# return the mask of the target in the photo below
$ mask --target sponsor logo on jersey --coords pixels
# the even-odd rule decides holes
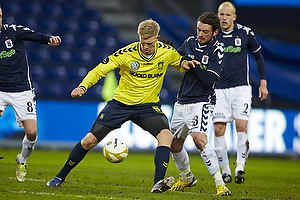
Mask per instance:
[[[135,61],[131,63],[131,69],[134,70],[138,70],[140,66],[140,64],[136,61]]]
[[[234,53],[241,52],[241,47],[237,47],[230,46],[222,48],[224,49],[224,52],[229,52]]]
[[[7,48],[12,48],[13,47],[13,43],[11,39],[9,39],[5,41],[5,44]]]
[[[202,56],[202,61],[201,62],[206,65],[207,63],[208,65],[209,57],[210,56],[205,55]]]
[[[0,53],[0,59],[8,57],[10,57],[16,53],[17,52],[13,49],[9,50],[11,51],[5,51],[5,50]]]
[[[138,73],[133,71],[130,71],[129,74],[133,76],[135,76],[141,78],[158,78],[164,75],[162,74],[164,73],[150,74],[142,73]]]
[[[235,38],[234,43],[235,41],[235,46],[241,46],[241,38]]]
[[[153,65],[153,63],[148,62],[146,63],[142,63],[142,65]]]

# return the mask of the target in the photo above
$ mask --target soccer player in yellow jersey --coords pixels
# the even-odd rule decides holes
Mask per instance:
[[[196,65],[200,64],[198,61],[189,59],[180,55],[174,48],[159,41],[159,33],[160,27],[158,23],[150,19],[139,23],[138,30],[139,42],[135,42],[125,47],[118,50],[113,54],[104,59],[100,64],[90,71],[77,88],[72,91],[71,96],[74,98],[82,96],[87,90],[114,69],[119,68],[121,77],[119,81],[119,85],[115,91],[113,99],[107,103],[104,109],[100,112],[89,133],[79,142],[74,147],[71,152],[67,161],[61,170],[52,180],[47,183],[47,186],[54,187],[60,186],[64,181],[69,172],[84,158],[88,151],[98,144],[109,132],[115,129],[120,128],[123,123],[129,120],[136,124],[153,135],[157,139],[158,143],[155,154],[154,162],[155,164],[154,185],[151,192],[156,193],[160,193],[170,189],[174,182],[174,177],[169,177],[165,178],[165,175],[169,161],[170,152],[170,148],[173,136],[169,129],[168,119],[162,111],[159,96],[163,84],[163,80],[168,66],[171,65],[181,72],[185,72]]]

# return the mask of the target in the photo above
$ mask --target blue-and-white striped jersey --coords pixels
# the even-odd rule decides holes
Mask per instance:
[[[25,50],[25,46],[23,40],[30,41],[43,44],[47,44],[51,36],[45,34],[34,32],[33,30],[23,26],[11,24],[12,25],[4,24],[0,32],[0,91],[5,92],[20,92],[32,89],[33,88],[31,79],[29,71],[29,66],[27,56]]]
[[[178,103],[183,104],[202,102],[208,102],[215,103],[216,99],[214,89],[214,83],[212,87],[207,87],[197,76],[194,70],[201,70],[201,73],[206,72],[212,73],[219,77],[221,73],[223,65],[222,59],[224,54],[223,49],[218,41],[214,38],[211,42],[206,45],[201,46],[196,37],[192,36],[187,38],[182,45],[178,50],[181,54],[183,53],[193,59],[197,60],[201,63],[201,67],[196,65],[196,69],[192,69],[185,73],[179,89],[178,96]]]
[[[224,32],[220,30],[216,37],[223,47],[225,53],[223,70],[221,76],[216,83],[216,89],[222,89],[246,85],[250,85],[249,68],[248,51],[251,51],[253,53],[258,52],[261,48],[260,44],[256,40],[254,32],[249,28],[245,26],[235,23],[234,29],[228,32]]]

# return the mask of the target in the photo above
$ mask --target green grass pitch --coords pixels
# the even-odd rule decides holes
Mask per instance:
[[[221,197],[216,196],[216,191],[213,178],[209,174],[199,154],[194,154],[190,155],[190,161],[193,172],[198,180],[197,186],[185,189],[184,192],[177,192],[167,191],[161,194],[152,194],[150,191],[153,184],[154,163],[153,162],[154,152],[130,153],[124,162],[116,164],[110,163],[106,161],[101,151],[97,150],[90,151],[82,162],[71,172],[62,186],[57,188],[51,188],[46,186],[47,181],[51,180],[58,172],[65,162],[70,151],[60,151],[36,149],[28,159],[28,167],[27,178],[24,183],[18,183],[15,178],[15,169],[16,165],[15,158],[20,149],[0,149],[0,156],[4,156],[0,161],[0,200],[28,199],[32,200],[59,199],[65,200],[72,199],[123,199],[128,200],[132,199],[141,200],[147,199],[152,200],[178,200],[182,199],[186,200],[201,199],[243,199],[252,200],[275,199],[300,199],[300,160],[290,158],[260,157],[250,156],[247,163],[245,174],[246,179],[244,184],[239,185],[234,183],[227,184],[233,196]],[[170,162],[166,175],[178,178],[178,171],[171,157]],[[233,172],[234,168],[235,157],[230,156],[230,165]]]

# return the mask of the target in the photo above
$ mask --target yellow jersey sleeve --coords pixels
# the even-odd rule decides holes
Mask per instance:
[[[110,56],[106,58],[93,69],[90,71],[88,73],[79,85],[78,87],[82,88],[86,91],[92,86],[97,83],[100,79],[104,77],[110,72],[117,68],[118,68],[119,64],[118,64],[117,60],[110,61],[110,59],[112,56],[111,54]]]
[[[135,42],[117,51],[102,62],[87,74],[87,75],[79,85],[78,87],[85,88],[85,91],[100,80],[103,77],[111,71],[117,68],[120,68],[120,72],[121,77],[117,88],[114,92],[114,96],[113,98],[127,105],[133,105],[147,103],[155,103],[159,101],[159,96],[167,69],[171,65],[181,72],[187,72],[181,65],[184,60],[181,55],[172,47],[161,42],[157,42],[155,52],[150,58],[146,58],[141,52],[139,42]]]

